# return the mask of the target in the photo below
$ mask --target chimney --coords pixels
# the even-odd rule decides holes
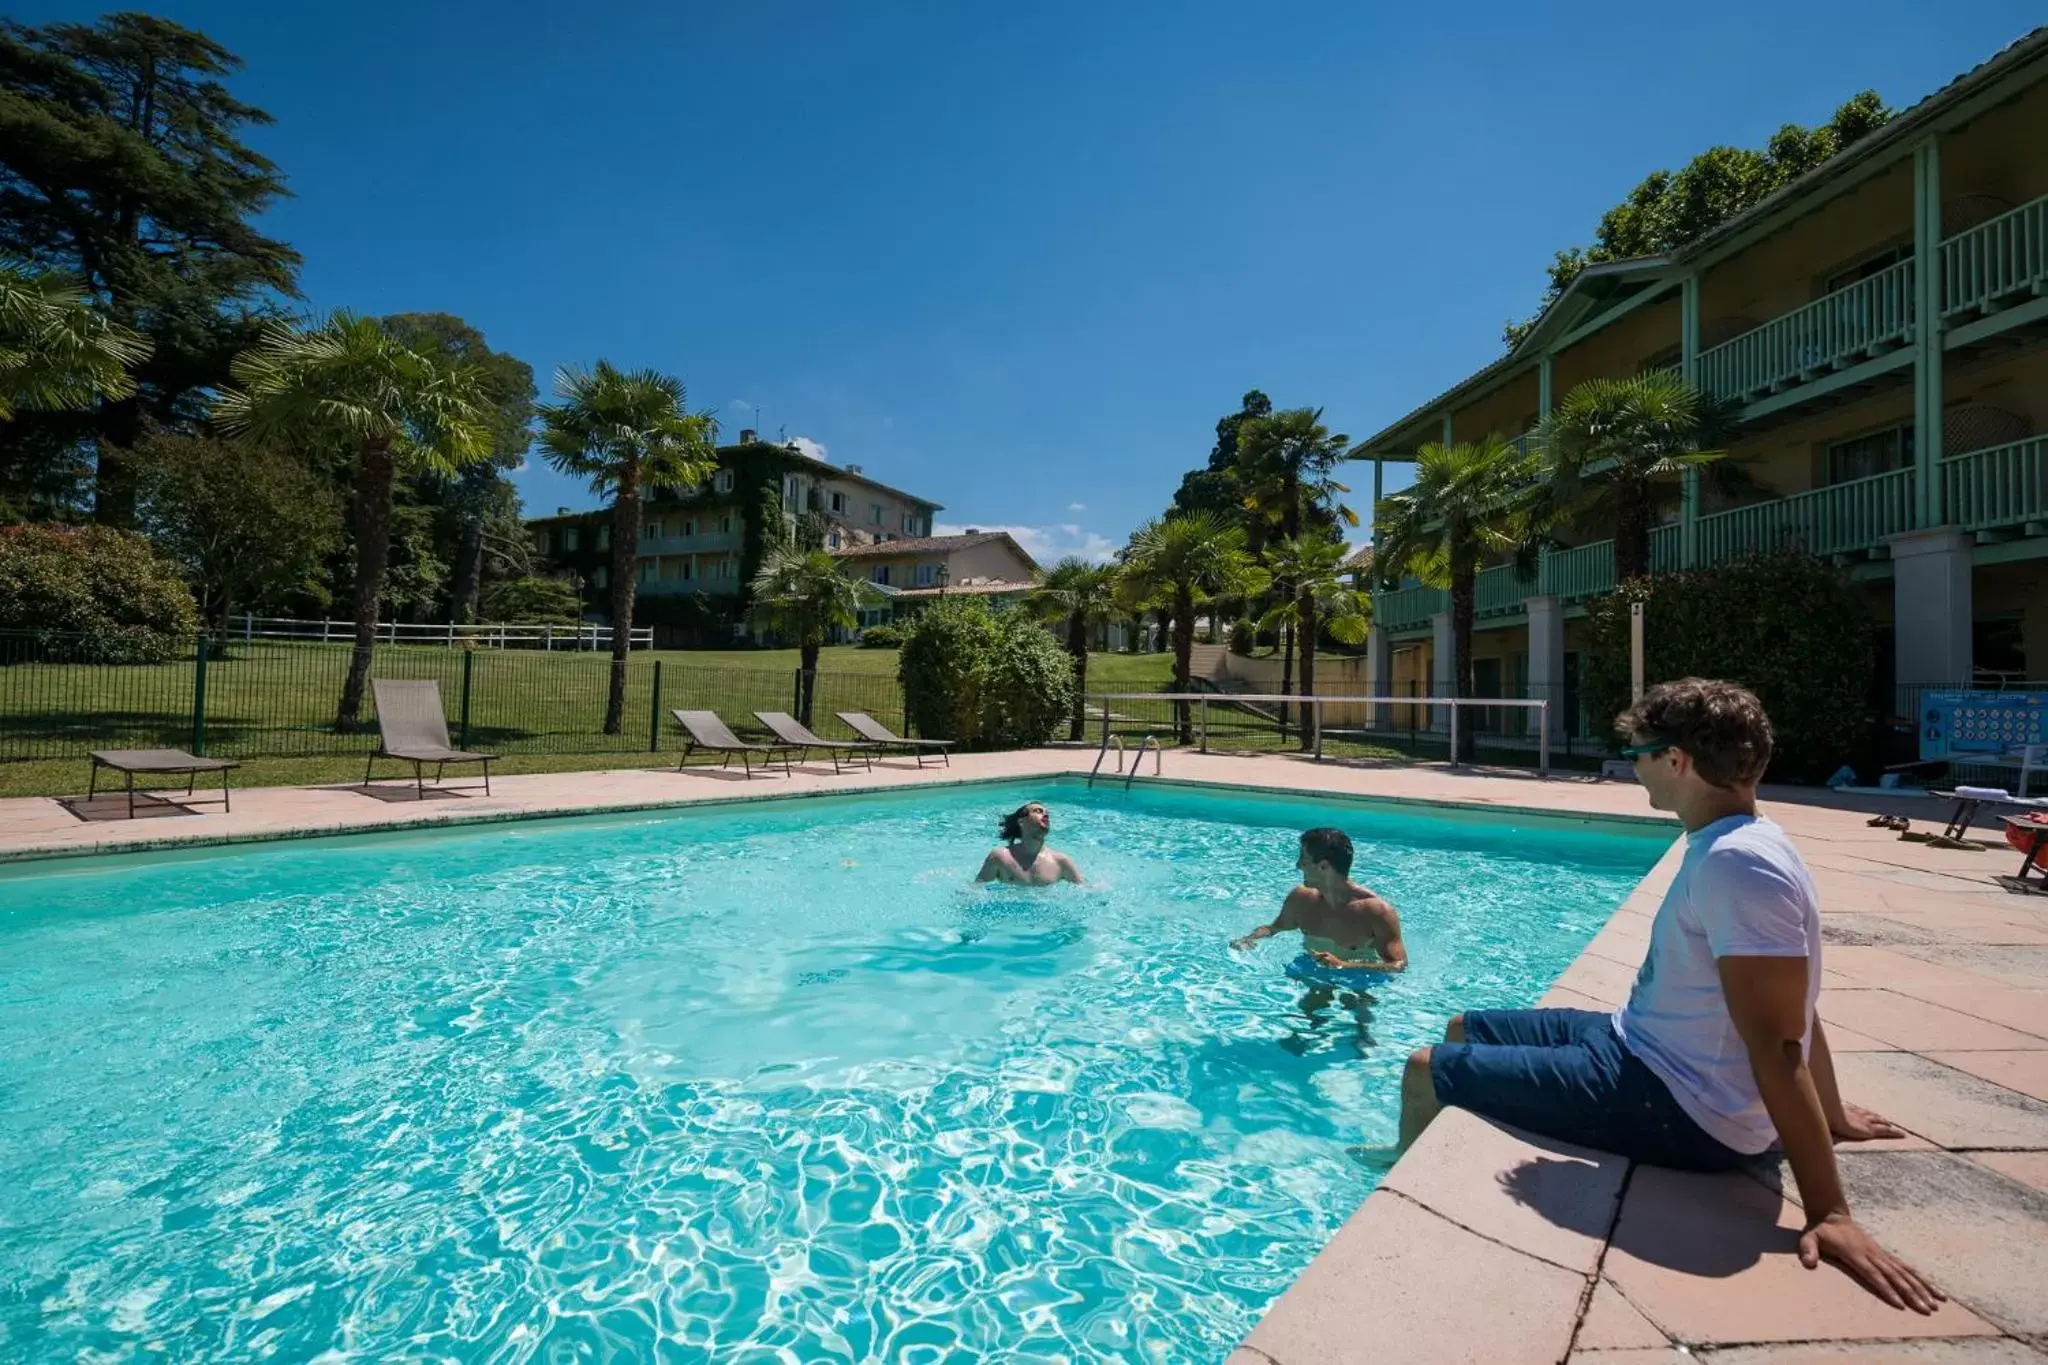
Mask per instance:
[[[739,435],[739,443],[743,445],[753,444],[756,439],[756,433],[754,429],[749,428],[747,429],[742,429]]]
[[[860,475],[863,471],[863,466],[859,464],[849,464],[844,467],[846,473],[853,475]]]
[[[981,534],[979,528],[967,527],[962,534],[970,536]]]

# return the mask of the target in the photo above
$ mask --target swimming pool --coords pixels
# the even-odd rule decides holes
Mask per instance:
[[[1454,814],[1149,785],[1127,795],[1044,784],[981,785],[40,865],[0,877],[0,1358],[344,1359],[1185,1360],[1219,1358],[1345,1220],[1376,1176],[1346,1149],[1392,1140],[1401,1060],[1458,1009],[1532,1003],[1670,842],[1669,829]],[[1282,942],[1233,956],[1226,940],[1269,918],[1292,880],[1295,833],[1328,822],[1353,834],[1360,876],[1397,904],[1416,966],[1363,1009],[1304,1017]],[[1000,813],[1036,796],[1052,803],[1055,845],[1076,855],[1092,885],[1033,891],[968,886]]]

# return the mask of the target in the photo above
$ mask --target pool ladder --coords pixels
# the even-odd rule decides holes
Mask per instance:
[[[1157,742],[1154,736],[1147,734],[1142,740],[1125,776],[1125,788],[1127,792],[1138,773],[1144,753],[1149,749],[1153,752],[1155,760],[1155,778],[1161,774],[1163,762],[1163,746]],[[1088,785],[1091,789],[1112,744],[1117,752],[1116,774],[1125,774],[1124,762],[1125,746],[1121,735],[1106,735],[1088,779]]]

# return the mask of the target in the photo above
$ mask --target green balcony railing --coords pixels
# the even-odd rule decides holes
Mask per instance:
[[[1601,541],[1546,553],[1541,582],[1550,594],[1565,600],[1580,600],[1611,591],[1614,585],[1613,545],[1611,541]]]
[[[1398,631],[1428,624],[1434,615],[1447,609],[1448,593],[1440,589],[1416,586],[1383,591],[1374,594],[1374,623],[1383,630]]]
[[[1944,460],[1941,466],[1946,521],[1966,531],[2018,526],[2030,522],[2048,522],[2048,436],[2035,438],[1967,453]]]
[[[1535,580],[1525,581],[1518,577],[1515,566],[1508,564],[1484,569],[1475,577],[1474,610],[1476,618],[1511,614],[1519,610],[1525,597],[1537,591]]]
[[[1697,525],[1699,560],[1703,565],[1717,564],[1754,552],[1796,547],[1824,557],[1878,547],[1886,537],[1912,529],[1914,516],[1913,472],[1910,467],[1699,518]]]
[[[1906,343],[1913,327],[1913,262],[1903,260],[1868,278],[1843,287],[1698,355],[1698,382],[1701,388],[1723,398],[1749,400]]]
[[[1944,316],[1979,311],[1992,311],[2014,296],[2048,292],[2048,196],[2044,196],[1948,238],[1940,247]]]

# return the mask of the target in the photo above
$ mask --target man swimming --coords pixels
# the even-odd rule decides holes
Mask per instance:
[[[1297,864],[1303,883],[1289,892],[1276,919],[1231,943],[1238,950],[1276,934],[1297,930],[1302,934],[1304,951],[1317,965],[1334,970],[1389,973],[1403,971],[1408,962],[1397,912],[1382,898],[1349,878],[1354,852],[1348,836],[1334,828],[1315,828],[1301,835]]]
[[[976,879],[980,882],[1000,881],[1008,884],[1029,885],[1048,885],[1063,881],[1081,883],[1083,878],[1072,858],[1044,847],[1050,828],[1050,815],[1044,804],[1032,801],[1001,818],[999,829],[1006,844],[989,852]]]

